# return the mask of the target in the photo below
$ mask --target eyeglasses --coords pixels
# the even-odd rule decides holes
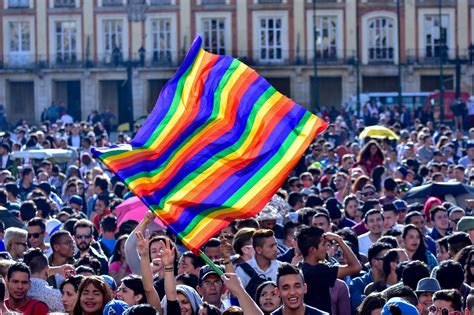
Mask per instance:
[[[222,281],[218,281],[220,280],[216,281],[203,281],[202,284],[204,287],[217,286],[222,286]]]
[[[87,234],[81,235],[79,234],[75,236],[77,239],[90,239],[92,236],[92,234]]]
[[[375,194],[375,192],[373,191],[369,192],[364,192],[360,194],[363,196],[371,196]]]
[[[25,246],[23,247],[27,247],[28,246],[26,242],[22,243],[24,242],[15,242],[15,244]]]
[[[30,239],[32,237],[36,239],[37,239],[44,233],[28,233],[28,239]]]
[[[445,307],[439,308],[434,305],[431,305],[428,309],[429,313],[433,315],[436,314],[438,313],[436,312],[440,312],[441,315],[461,315],[461,312],[459,311],[449,311],[449,309]]]

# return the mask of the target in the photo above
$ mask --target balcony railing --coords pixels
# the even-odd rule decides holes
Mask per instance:
[[[158,6],[165,5],[170,5],[172,4],[171,0],[151,0],[150,3],[150,5],[154,5]]]
[[[434,53],[428,49],[420,49],[416,50],[414,49],[410,49],[406,51],[406,64],[430,65],[439,64],[441,56],[441,51],[434,50]],[[444,51],[443,57],[443,61],[445,64],[454,63],[457,57],[463,60],[469,59],[469,50],[462,50],[448,49]]]
[[[112,7],[123,6],[123,1],[121,0],[102,0],[102,5],[105,7]]]
[[[75,0],[55,0],[54,3],[54,7],[57,8],[74,8],[76,3],[75,4]]]
[[[226,0],[201,0],[202,5],[224,5],[226,4]]]

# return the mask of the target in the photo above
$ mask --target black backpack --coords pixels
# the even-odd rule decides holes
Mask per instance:
[[[239,265],[246,274],[250,277],[250,281],[248,283],[245,288],[246,292],[250,295],[250,297],[254,298],[258,287],[263,283],[270,280],[266,279],[263,275],[256,274],[258,273],[247,263],[243,263]]]

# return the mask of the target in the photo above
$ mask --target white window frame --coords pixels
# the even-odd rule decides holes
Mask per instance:
[[[253,0],[253,4],[260,4],[259,1],[260,0]],[[282,4],[286,4],[288,0],[282,0],[281,2]],[[295,0],[298,1],[300,0]],[[240,0],[236,0],[238,1]]]
[[[97,28],[98,32],[96,38],[97,51],[99,60],[104,61],[106,57],[105,45],[104,36],[104,21],[111,20],[121,20],[122,22],[122,56],[123,60],[125,61],[129,59],[129,48],[128,35],[129,29],[128,20],[126,15],[108,14],[101,14],[97,16]]]
[[[203,1],[204,0],[196,0],[196,4],[198,5],[202,5]],[[230,4],[230,0],[225,0],[225,4],[227,5]]]
[[[368,20],[368,37],[367,48],[368,50],[373,49],[395,49],[393,46],[395,41],[394,34],[395,30],[394,20],[388,17],[382,16],[376,16],[378,17],[373,17]],[[376,40],[372,44],[370,38],[372,37],[369,35],[373,35],[374,39],[378,35],[384,35],[388,40],[392,37],[392,42],[386,42],[386,46],[377,46]],[[370,58],[370,51],[368,55],[369,61],[380,62],[393,62],[395,55],[395,51],[392,51],[392,58],[389,57],[388,50],[387,53],[387,58]],[[384,27],[380,25],[379,26],[375,25],[374,28],[371,28],[371,24],[373,23],[377,24],[377,20],[379,24],[381,24],[384,20],[386,24]]]
[[[177,43],[177,18],[176,13],[155,13],[151,14],[147,14],[145,25],[145,33],[147,34],[145,42],[146,59],[152,61],[153,59],[153,49],[154,51],[153,42],[153,32],[152,25],[153,20],[166,18],[170,19],[171,35],[171,62],[176,62],[178,54]]]
[[[80,15],[71,15],[67,16],[61,15],[60,16],[56,15],[52,16],[50,14],[49,19],[49,44],[50,58],[50,62],[55,63],[56,59],[57,46],[56,43],[56,22],[65,22],[74,21],[76,26],[76,57],[78,62],[82,60],[82,20]]]
[[[146,4],[149,6],[151,6],[151,1],[153,0],[146,0]],[[171,5],[176,5],[176,0],[171,0],[170,3],[171,1]]]
[[[393,42],[392,46],[394,50],[394,54],[393,63],[397,65],[399,61],[398,48],[398,40],[397,17],[395,13],[387,11],[375,11],[362,16],[362,24],[363,30],[362,34],[363,38],[362,45],[362,63],[365,64],[369,63],[369,35],[368,37],[369,31],[369,21],[373,18],[385,18],[392,19],[393,23],[393,39],[392,37]],[[387,60],[387,62],[392,62],[391,60]]]
[[[195,28],[197,33],[202,35],[204,41],[203,19],[224,19],[224,28],[225,26],[224,35],[224,46],[226,55],[232,55],[232,29],[231,31],[232,23],[232,16],[231,12],[200,12],[196,14],[195,18],[196,24]]]
[[[29,8],[32,9],[34,8],[34,2],[33,0],[29,0]],[[9,9],[8,0],[4,0],[4,9]]]
[[[176,62],[178,54],[177,41],[177,17],[176,13],[154,13],[152,14],[147,14],[145,22],[145,34],[147,34],[145,41],[146,58],[151,61],[153,58],[153,50],[152,21],[156,19],[167,18],[171,19],[171,53],[172,63]]]
[[[426,54],[426,50],[425,31],[424,27],[425,15],[439,15],[439,10],[436,8],[428,8],[424,9],[418,9],[418,46],[420,47],[419,52],[419,57],[425,58]],[[455,52],[456,48],[455,41],[456,33],[455,8],[442,8],[442,15],[449,15],[449,24],[448,26],[446,43],[448,47],[448,58],[455,58]],[[472,19],[471,22],[472,25]]]
[[[253,11],[252,21],[253,25],[253,41],[252,39],[253,47],[253,59],[260,62],[280,64],[285,62],[289,57],[289,45],[288,36],[289,32],[288,23],[288,11],[276,10],[271,11]],[[260,37],[260,18],[282,18],[282,25],[281,27],[282,31],[281,35],[282,49],[282,56],[281,60],[262,60],[260,57],[260,47],[259,43]]]
[[[36,58],[36,40],[35,36],[36,36],[35,30],[36,30],[35,20],[35,16],[9,16],[3,18],[3,51],[4,56],[8,59],[4,60],[9,64],[9,58],[12,54],[10,50],[10,31],[9,24],[12,22],[28,22],[30,25],[30,45],[29,58],[29,62],[34,62]]]
[[[97,0],[97,3],[98,7],[103,7],[103,0]],[[122,0],[123,5],[125,6],[127,4],[127,0]]]
[[[54,6],[55,0],[49,0],[49,8],[53,9],[54,7],[55,9],[55,4]],[[76,5],[73,7],[78,8],[80,7],[80,0],[74,0],[75,4]]]
[[[316,12],[316,17],[335,17],[337,22],[336,23],[336,57],[341,59],[344,45],[343,22],[343,10],[325,10],[317,9]],[[314,43],[313,45],[314,37],[314,31],[313,24],[314,26],[313,11],[308,9],[306,13],[307,40],[306,45],[306,49],[308,52],[308,59],[313,60],[314,56]]]

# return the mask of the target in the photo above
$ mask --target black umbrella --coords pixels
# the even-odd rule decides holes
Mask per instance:
[[[466,203],[465,199],[470,199],[474,198],[474,187],[461,183],[457,182],[453,182],[439,183],[435,182],[430,184],[414,187],[408,191],[404,198],[408,202],[414,202],[418,201],[423,202],[430,197],[437,197],[445,201],[445,197],[451,195],[456,201],[458,206],[465,207]]]

